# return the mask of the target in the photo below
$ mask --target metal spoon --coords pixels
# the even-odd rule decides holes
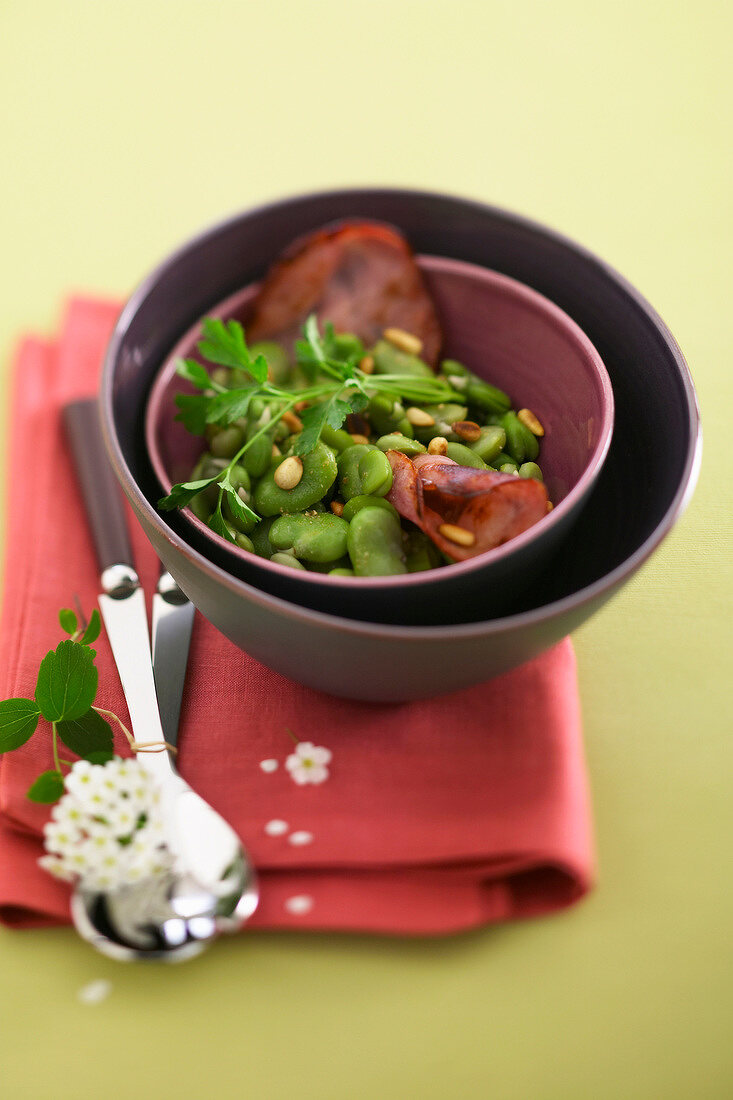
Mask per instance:
[[[168,875],[109,891],[76,890],[72,899],[72,917],[80,934],[102,952],[117,959],[152,958],[174,961],[198,954],[218,932],[236,930],[254,911],[259,900],[255,872],[233,828],[179,776],[168,751],[138,752],[138,759],[154,778],[161,791],[166,843],[175,857],[175,870]],[[119,490],[104,453],[95,402],[78,402],[65,409],[66,423],[102,573],[101,611],[124,691],[135,736],[139,743],[165,743],[154,683],[144,595],[132,559]],[[173,602],[182,595],[165,583],[159,593],[167,592]],[[169,744],[176,733],[168,729]]]

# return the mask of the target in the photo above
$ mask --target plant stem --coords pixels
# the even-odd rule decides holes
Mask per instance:
[[[58,752],[58,741],[57,726],[56,722],[52,722],[52,742],[54,761],[57,772],[61,773],[61,765]]]

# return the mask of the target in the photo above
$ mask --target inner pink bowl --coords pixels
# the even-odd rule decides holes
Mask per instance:
[[[486,593],[489,586],[497,588],[496,610],[536,574],[575,519],[605,461],[613,432],[614,404],[610,381],[600,356],[578,325],[552,302],[520,282],[493,271],[457,260],[422,255],[417,259],[436,304],[444,333],[443,356],[457,359],[510,395],[514,408],[529,407],[545,427],[538,458],[554,509],[535,526],[504,545],[467,561],[426,572],[396,577],[348,578],[293,570],[248,553],[218,536],[187,509],[182,514],[215,559],[227,569],[274,594],[320,609],[380,621],[429,621],[423,606],[416,617],[409,601],[428,586],[432,594],[448,585],[468,598],[469,583],[482,585],[481,616],[487,614]],[[194,356],[202,333],[198,323],[184,335],[165,361],[151,389],[146,416],[146,443],[153,468],[166,494],[174,483],[189,478],[203,444],[176,420],[175,394],[194,390],[174,373],[176,359]],[[222,319],[236,318],[246,326],[248,307],[258,287],[250,285],[209,311]],[[381,592],[389,602],[381,610],[374,597]],[[468,612],[458,609],[457,621],[465,621]]]

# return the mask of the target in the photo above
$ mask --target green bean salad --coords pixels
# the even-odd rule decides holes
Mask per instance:
[[[509,396],[452,359],[442,359],[436,373],[420,356],[421,340],[402,329],[387,329],[371,348],[353,334],[336,333],[328,323],[320,333],[315,317],[310,316],[292,356],[277,342],[263,341],[248,347],[242,327],[236,321],[204,320],[199,360],[178,360],[176,369],[198,392],[177,395],[178,420],[207,443],[187,482],[179,483],[158,504],[163,510],[189,506],[197,518],[228,542],[281,565],[338,576],[384,576],[411,573],[443,566],[471,553],[476,534],[459,523],[443,522],[435,540],[406,515],[393,489],[395,453],[411,461],[422,455],[463,467],[543,481],[537,460],[543,427],[529,409],[513,410]]]

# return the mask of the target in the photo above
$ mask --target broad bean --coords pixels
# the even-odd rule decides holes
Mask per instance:
[[[402,351],[386,340],[379,340],[369,352],[374,359],[375,367],[374,374],[395,374],[434,377],[434,373],[430,366],[418,357]]]
[[[471,467],[479,469],[486,469],[487,465],[474,450],[460,443],[448,442],[447,447],[447,456],[462,466]]]
[[[277,552],[272,555],[270,559],[272,562],[300,570],[305,570],[305,566],[295,557],[290,553]]]
[[[371,398],[366,410],[366,415],[374,431],[380,435],[384,435],[397,431],[411,439],[414,434],[412,426],[406,418],[404,405],[385,394],[379,393]],[[408,426],[404,428],[403,424]]]
[[[433,418],[434,424],[427,427],[418,426],[415,430],[415,434],[418,439],[426,443],[437,436],[442,436],[450,441],[458,441],[458,436],[453,432],[452,425],[458,421],[465,420],[468,412],[467,406],[454,403],[440,403],[440,404],[424,407],[423,411]]]
[[[342,518],[348,522],[362,509],[366,507],[380,507],[398,516],[397,511],[392,503],[383,497],[377,496],[358,495],[350,499],[344,506]]]
[[[299,512],[316,504],[329,490],[337,475],[337,464],[333,453],[329,447],[319,441],[314,449],[302,457],[303,473],[300,481],[291,489],[282,489],[275,484],[274,472],[284,456],[270,467],[257,484],[254,494],[254,508],[261,516],[273,516],[279,514]]]
[[[496,426],[486,426],[481,429],[481,437],[469,446],[485,463],[492,464],[497,455],[501,453],[506,443],[506,434],[503,428]]]
[[[291,547],[295,558],[313,562],[334,562],[346,554],[349,525],[347,521],[333,514],[321,513],[316,515],[298,514],[280,516],[273,524],[269,533],[270,542],[279,551]]]
[[[349,554],[356,576],[381,576],[403,574],[407,572],[402,542],[402,533],[399,519],[383,508],[365,508],[356,513],[349,525],[347,545]]]
[[[356,495],[369,495],[384,496],[390,491],[393,477],[391,466],[385,454],[372,444],[358,444],[344,451],[338,459],[339,485],[342,497],[346,502]]]
[[[426,449],[425,445],[417,440],[407,437],[399,433],[391,433],[393,434],[384,435],[377,439],[376,445],[381,451],[396,450],[410,457],[414,456],[421,453],[425,453]]]
[[[543,476],[540,468],[534,461],[528,461],[521,465],[518,470],[519,476],[523,478],[533,478],[539,481],[543,481]]]

